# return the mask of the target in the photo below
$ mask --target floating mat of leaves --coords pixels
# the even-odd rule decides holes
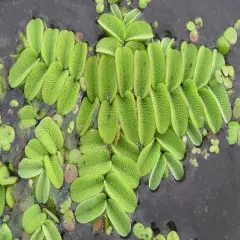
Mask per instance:
[[[25,148],[25,155],[30,159],[38,159],[43,161],[44,158],[48,153],[47,149],[45,148],[41,142],[37,139],[34,138],[30,140]]]
[[[110,55],[114,57],[116,52],[116,50],[118,47],[122,47],[121,42],[117,39],[113,37],[107,37],[102,39],[97,43],[96,48],[96,52],[105,54]]]

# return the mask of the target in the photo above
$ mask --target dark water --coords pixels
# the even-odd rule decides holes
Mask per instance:
[[[159,192],[151,193],[143,184],[138,193],[140,204],[132,220],[140,221],[149,227],[153,221],[163,234],[169,229],[165,226],[170,220],[176,224],[181,240],[236,240],[240,238],[240,177],[239,173],[240,167],[240,146],[229,147],[225,139],[226,131],[222,131],[219,135],[220,141],[220,155],[212,155],[206,160],[198,159],[199,167],[195,169],[185,159],[187,175],[185,181],[181,183],[172,181],[162,182]],[[92,44],[96,43],[101,31],[95,23],[97,16],[95,10],[95,1],[87,0],[20,0],[16,1],[6,0],[0,0],[0,55],[7,63],[8,69],[11,65],[8,55],[13,52],[18,44],[18,31],[23,30],[27,22],[34,16],[41,16],[54,26],[82,32],[85,40]],[[192,0],[152,0],[145,12],[145,19],[150,22],[156,20],[160,23],[157,32],[161,38],[165,35],[165,30],[169,30],[177,40],[188,39],[188,32],[185,27],[187,21],[199,16],[203,18],[204,28],[200,30],[200,43],[213,47],[217,38],[226,27],[233,25],[240,16],[240,0],[204,0],[200,1]],[[77,224],[75,233],[64,233],[64,239],[109,239],[103,236],[93,236],[88,225]],[[228,62],[234,66],[236,71],[236,85],[239,89],[240,69],[240,42],[234,46],[228,57]],[[121,239],[117,236],[112,236],[110,239]],[[12,122],[10,115],[6,121]]]

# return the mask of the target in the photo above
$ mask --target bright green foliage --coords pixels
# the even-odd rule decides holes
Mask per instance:
[[[11,126],[4,124],[3,123],[0,127],[0,137],[1,135],[0,142],[0,149],[6,150],[4,149],[10,149],[10,145],[14,140],[15,136],[15,132],[13,128]]]
[[[192,142],[195,146],[200,146],[202,142],[202,135],[199,129],[197,128],[196,127],[190,119],[188,122],[188,125],[187,134]]]
[[[12,234],[10,229],[7,224],[8,223],[3,223],[1,227],[0,228],[0,239],[3,240],[12,240],[13,238],[12,239]]]
[[[130,159],[121,156],[113,155],[112,160],[112,171],[126,184],[127,184],[133,189],[138,187],[140,178],[140,171],[136,163]]]
[[[18,167],[18,173],[21,178],[25,178],[26,179],[34,177],[38,175],[42,172],[43,168],[43,162],[41,160],[37,159],[31,159],[25,158],[23,159],[22,159]]]
[[[44,25],[41,19],[37,18],[38,19],[34,19],[29,22],[26,29],[27,40],[29,47],[36,51],[39,54],[41,50],[42,42],[43,37]]]
[[[0,218],[2,216],[5,206],[5,187],[0,185]]]
[[[179,236],[178,235],[175,231],[170,231],[172,232],[169,232],[167,236],[167,240],[180,240]]]
[[[139,96],[137,99],[138,120],[138,126],[139,138],[140,142],[143,146],[147,146],[153,139],[155,131],[155,119],[153,105],[152,101],[150,97],[147,97],[143,99],[142,100]]]
[[[7,187],[6,194],[6,202],[8,206],[12,209],[13,209],[15,204],[15,200],[13,196],[14,190],[14,188],[12,184],[11,186]],[[1,216],[1,212],[0,214]]]
[[[107,203],[106,199],[106,195],[103,193],[101,193],[97,195],[87,200],[86,200],[78,205],[75,212],[76,218],[77,221],[81,223],[87,223],[95,219],[99,216],[105,211]]]
[[[214,96],[209,89],[205,88],[200,90],[199,89],[199,94],[202,100],[205,114],[205,117],[210,128],[214,133],[218,133],[220,130],[222,125],[222,121],[221,112],[219,108],[218,104]]]
[[[133,232],[135,237],[139,239],[149,240],[152,239],[152,238],[153,232],[151,228],[149,227],[144,228],[144,226],[140,223],[136,223],[133,228]],[[154,240],[155,238],[153,239]]]
[[[88,131],[81,137],[80,144],[80,149],[81,153],[85,154],[92,151],[94,149],[101,149],[106,147],[106,145],[102,140],[99,134],[99,131],[97,130],[92,129]]]
[[[146,41],[152,38],[153,38],[153,34],[151,26],[146,22],[144,21],[137,21],[135,22],[129,23],[126,29],[126,41],[134,40],[135,41]]]
[[[227,123],[231,120],[232,114],[231,104],[230,104],[227,92],[224,87],[223,84],[218,83],[214,81],[209,84],[209,88],[213,94],[217,101],[219,107],[221,111],[222,116],[225,122],[226,123]]]
[[[87,92],[88,97],[91,102],[95,102],[93,101],[97,98],[95,97],[99,97],[99,81],[98,68],[98,64],[97,57],[96,56],[92,56],[88,58],[86,63],[84,76],[86,84]]]
[[[105,37],[98,42],[96,46],[96,52],[105,54],[113,56],[115,56],[116,49],[119,47],[122,47],[121,42],[117,39],[113,37]]]
[[[109,55],[103,55],[100,60],[99,65],[99,93],[100,101],[108,100],[108,101],[112,102],[117,92],[117,85],[116,81],[117,77],[116,73],[115,58]]]
[[[135,41],[128,41],[125,46],[126,47],[130,48],[134,54],[135,52],[135,51],[139,50],[140,51],[145,49],[145,47],[144,43]]]
[[[220,53],[215,49],[213,51],[213,55],[212,70],[212,78],[214,77],[217,70],[221,70],[221,69],[225,64],[225,60],[222,54]]]
[[[126,30],[124,25],[122,21],[120,19],[113,15],[109,14],[103,14],[99,17],[98,22],[99,24],[105,32],[109,35],[118,39],[119,41],[124,42],[126,34]]]
[[[71,196],[72,200],[77,203],[83,202],[84,201],[96,195],[101,192],[104,186],[104,177],[100,175],[96,176],[85,176],[81,177],[81,176],[75,180],[73,182],[71,185],[71,190],[70,188]]]
[[[74,35],[72,31],[64,30],[60,32],[58,36],[56,48],[56,56],[58,60],[62,65],[64,69],[68,68],[72,52],[74,48],[75,42]]]
[[[69,76],[66,80],[60,92],[59,99],[58,97],[57,104],[57,109],[58,113],[64,116],[71,112],[73,110],[77,100],[78,95],[80,90],[80,86],[79,82],[75,81],[74,80],[72,76]]]
[[[42,229],[46,240],[62,240],[61,235],[59,233],[57,228],[51,220],[46,220],[42,226]]]
[[[204,87],[209,81],[211,77],[212,69],[213,56],[211,50],[203,46],[202,45],[198,51],[198,54],[197,61],[196,65],[193,79],[195,82],[198,89]]]
[[[236,30],[232,27],[227,28],[224,32],[223,35],[225,38],[229,43],[229,44],[233,45],[236,44],[237,40],[237,36],[238,34]]]
[[[111,145],[111,148],[114,154],[131,159],[132,160],[135,162],[137,162],[138,157],[140,153],[139,149],[136,144],[135,144],[127,139],[123,133],[121,133],[118,139],[118,141]]]
[[[167,165],[172,174],[177,181],[181,180],[182,179],[184,175],[184,171],[182,163],[172,154],[168,152],[164,153],[164,155],[167,161]]]
[[[161,152],[160,153],[161,148],[159,142],[154,140],[142,150],[139,156],[137,163],[137,165],[141,173],[141,176],[144,176],[148,174],[152,169],[158,160],[160,156]]]
[[[163,51],[165,56],[167,55],[169,47],[170,48],[172,48],[174,41],[173,37],[172,39],[167,37],[166,37],[162,39],[161,43],[161,47]]]
[[[121,123],[121,127],[126,137],[131,141],[135,143],[138,141],[138,124],[137,120],[136,107],[135,108],[136,103],[133,95],[129,90],[125,92],[125,98],[123,98],[119,96],[117,98],[117,105],[120,123]]]
[[[44,162],[44,163],[48,177],[53,186],[57,189],[59,189],[62,187],[64,178],[63,171],[62,167],[61,166],[57,156],[55,155],[50,157],[46,156],[45,155]]]
[[[233,111],[231,112],[233,112],[233,116],[235,120],[239,120],[240,118],[240,98],[237,98],[234,103]]]
[[[78,132],[80,136],[84,136],[82,135],[89,129],[91,125],[94,112],[95,112],[99,105],[99,100],[100,99],[96,98],[94,103],[91,103],[88,98],[85,97],[82,101],[80,109],[77,116],[76,123],[77,132]]]
[[[17,114],[20,121],[20,127],[23,129],[29,128],[35,126],[37,122],[35,118],[36,116],[36,114],[32,106],[27,105],[19,109],[19,110]]]
[[[65,81],[66,81],[69,74],[69,71],[67,70],[63,71],[62,66],[59,62],[53,62],[50,66],[46,74],[44,82],[42,88],[42,97],[44,102],[49,105],[53,105],[57,100],[60,94],[60,93]]]
[[[130,24],[130,23],[138,21],[142,15],[142,12],[138,9],[134,9],[132,10],[126,14],[123,20],[123,23],[126,25]]]
[[[187,81],[186,79],[182,86],[182,91],[185,98],[189,114],[191,119],[193,123],[197,128],[201,128],[203,126],[204,122],[204,111],[201,100],[200,96],[199,96],[197,88],[195,83],[192,79],[188,79]]]
[[[88,46],[86,42],[80,42],[76,43],[71,55],[69,65],[69,71],[72,78],[78,80],[82,77],[86,62],[88,53]]]
[[[35,131],[36,138],[41,142],[48,151],[48,152],[52,154],[56,154],[57,150],[60,150],[63,146],[64,141],[62,133],[60,129],[54,121],[49,117],[45,117],[36,128]]]
[[[36,186],[36,198],[39,203],[43,203],[44,204],[48,201],[50,190],[50,182],[46,171],[44,169],[41,173]]]
[[[41,51],[41,55],[45,63],[49,66],[52,65],[50,64],[56,60],[56,50],[57,42],[59,31],[58,29],[53,29],[49,28],[44,31],[44,33],[43,38]]]
[[[240,142],[239,139],[240,141],[239,132],[240,126],[238,122],[234,121],[230,121],[228,124],[228,137],[227,135],[228,144],[232,145],[236,143],[237,141]]]
[[[186,147],[182,140],[173,130],[169,129],[163,134],[159,134],[157,135],[157,139],[163,149],[173,154],[176,158],[180,160],[183,159],[184,155],[185,155]]]
[[[164,174],[166,167],[166,159],[164,155],[162,153],[161,155],[157,161],[152,169],[149,179],[149,188],[152,190],[156,190],[160,184]]]
[[[24,94],[27,100],[30,101],[37,96],[41,89],[45,78],[45,74],[47,70],[47,66],[45,63],[41,62],[39,62],[32,70],[28,76],[27,75],[26,81],[24,87]]]
[[[114,15],[120,19],[121,21],[122,19],[122,13],[120,9],[117,4],[112,4],[110,5],[111,11],[113,14]],[[118,2],[118,0],[117,1],[115,0],[115,2]]]
[[[155,119],[156,127],[158,132],[162,134],[162,133],[166,132],[171,122],[171,116],[170,107],[169,94],[166,87],[163,83],[159,83],[161,84],[158,84],[154,92],[153,90],[149,93],[151,93],[151,97],[153,104]]]
[[[44,238],[44,234],[41,227],[37,229],[31,237],[30,240],[43,240]]]
[[[224,36],[221,36],[217,41],[217,48],[220,53],[224,55],[227,55],[230,50],[230,45]]]
[[[119,46],[116,51],[115,57],[116,67],[117,77],[119,88],[119,90],[121,97],[124,97],[127,90],[130,90],[130,92],[133,88],[133,82],[134,70],[133,59],[134,61],[133,53],[130,48],[126,47],[120,48]]]
[[[194,22],[190,21],[186,24],[187,29],[191,32],[195,30],[196,30],[196,26]]]
[[[46,212],[49,217],[53,219],[56,223],[60,223],[60,222],[57,216],[53,213],[47,209],[45,208],[43,208],[43,211]]]
[[[101,105],[98,117],[98,125],[99,133],[103,141],[107,144],[111,144],[114,140],[117,134],[118,130],[118,123],[117,104],[115,100],[111,105],[107,100],[104,100],[101,104]]]
[[[113,173],[109,173],[106,177],[104,184],[107,195],[112,199],[125,211],[130,213],[134,212],[137,206],[137,199],[134,192],[133,191],[128,185],[129,184],[124,183],[118,175]]]
[[[131,229],[131,223],[129,217],[126,212],[124,212],[122,208],[113,200],[112,199],[108,199],[107,204],[106,211],[107,209],[107,214],[111,222],[118,233],[119,234],[123,237],[125,237],[130,233]]]
[[[165,58],[164,53],[162,49],[160,44],[153,42],[149,43],[149,44],[147,49],[150,63],[151,73],[151,82],[153,89],[156,89],[159,83],[165,83],[166,74],[165,65]]]
[[[42,224],[46,221],[47,217],[46,213],[41,211],[40,207],[36,204],[34,204],[25,211],[22,218],[22,226],[25,232],[29,234],[33,234],[38,228],[42,226]]]
[[[181,50],[184,73],[183,80],[184,81],[188,79],[192,79],[194,74],[196,64],[197,60],[198,52],[197,47],[193,44],[188,44],[184,41],[181,46]]]
[[[28,158],[32,159],[36,159],[43,160],[44,156],[46,156],[48,153],[47,149],[44,147],[40,141],[34,138],[30,140],[25,148],[25,154]]]
[[[169,47],[167,51],[166,62],[166,85],[169,92],[171,92],[178,88],[181,83],[183,79],[183,74],[184,72],[182,59],[181,52],[175,49],[170,48]]]
[[[110,160],[110,154],[108,150],[104,149],[92,149],[92,151],[88,153],[81,156],[79,161],[78,162],[78,172],[80,177],[88,175],[90,176],[99,175],[103,175],[110,171],[112,164]]]
[[[10,86],[13,88],[15,88],[22,83],[27,76],[39,61],[37,53],[32,49],[30,48],[26,48],[21,54],[17,61],[10,70],[8,79],[9,81]]]
[[[186,133],[187,129],[188,121],[188,111],[186,103],[184,97],[179,88],[178,88],[171,93],[170,100],[171,116],[171,120],[172,126],[176,134],[181,137],[182,136]]]
[[[136,96],[138,97],[145,98],[149,93],[151,86],[150,64],[146,49],[141,51],[136,51],[134,55],[134,91]]]

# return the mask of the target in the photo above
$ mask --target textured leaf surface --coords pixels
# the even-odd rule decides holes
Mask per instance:
[[[132,41],[128,41],[125,45],[125,47],[127,47],[131,49],[133,53],[136,53],[134,52],[138,50],[140,51],[145,49],[145,47],[144,43],[140,42]]]
[[[171,153],[177,158],[180,160],[181,159],[183,159],[186,149],[186,147],[182,140],[173,130],[169,129],[163,134],[159,134],[157,135],[157,139],[163,149]]]
[[[64,85],[65,81],[66,81],[69,74],[69,71],[67,70],[63,71],[62,68],[61,64],[59,62],[55,62],[51,64],[46,74],[44,82],[42,88],[42,96],[44,103],[45,103],[49,105],[53,105],[57,100],[60,94],[61,90]]]
[[[172,232],[169,232],[167,236],[167,240],[180,240],[179,236],[178,235],[175,231],[170,231]]]
[[[90,127],[92,122],[92,118],[94,113],[98,107],[99,105],[99,100],[100,99],[96,98],[94,103],[92,103],[85,97],[82,101],[80,109],[77,116],[76,123],[76,127],[79,134],[81,137]]]
[[[99,64],[99,96],[101,101],[107,100],[111,102],[112,102],[114,98],[116,95],[117,89],[117,85],[116,81],[117,77],[116,72],[115,60],[114,57],[107,55],[105,55],[101,57]]]
[[[71,193],[71,197],[73,201],[79,203],[84,201],[96,195],[101,192],[104,186],[104,177],[100,175],[96,176],[86,176],[80,177],[73,181],[73,182],[71,185],[70,191]]]
[[[11,87],[14,88],[21,84],[27,76],[39,61],[38,56],[36,52],[30,48],[26,48],[21,54],[17,61],[10,70],[8,79]]]
[[[30,240],[43,240],[44,238],[44,234],[41,227],[37,229],[31,237]]]
[[[43,203],[44,204],[48,201],[50,190],[50,182],[46,171],[44,169],[41,173],[36,186],[36,198],[39,203]]]
[[[121,125],[121,127],[126,137],[131,141],[135,143],[138,141],[138,124],[137,120],[136,107],[135,108],[136,103],[133,95],[130,91],[126,91],[125,93],[125,97],[123,98],[119,96],[117,98],[117,105],[119,117]]]
[[[161,152],[160,153],[161,148],[159,143],[157,142],[159,141],[153,141],[153,142],[146,146],[141,152],[138,159],[137,164],[138,167],[141,173],[141,176],[144,176],[148,174],[152,169],[158,160],[160,156]]]
[[[27,75],[26,81],[24,87],[24,92],[25,98],[29,101],[30,101],[37,96],[41,89],[45,78],[45,74],[47,70],[47,66],[45,63],[41,62],[39,62],[32,70],[28,76]]]
[[[47,240],[62,240],[61,235],[59,233],[57,228],[54,223],[50,220],[46,220],[43,225],[42,228],[44,235],[46,239]]]
[[[96,150],[97,149],[92,149],[92,151],[88,153],[81,156],[79,161],[78,162],[78,169],[79,175],[80,177],[88,175],[94,176],[92,175],[103,175],[110,171],[112,164],[110,160],[110,154],[108,150],[104,149],[100,149]]]
[[[117,48],[115,56],[116,68],[118,84],[119,84],[119,89],[121,97],[124,97],[127,90],[130,90],[130,92],[133,88],[134,64],[133,66],[133,54],[130,48],[126,47],[122,47],[124,48]]]
[[[19,124],[21,128],[26,129],[24,128],[29,128],[36,125],[36,121],[35,116],[36,118],[36,113],[32,106],[28,105],[24,106],[20,109],[19,110],[17,114],[20,121]]]
[[[78,95],[80,90],[80,86],[79,82],[74,81],[74,80],[71,75],[66,80],[60,92],[59,97],[57,101],[57,109],[58,113],[64,116],[71,112],[74,108],[75,105],[77,101]]]
[[[142,21],[137,21],[135,22],[129,23],[126,29],[126,41],[134,40],[137,41],[145,41],[150,39],[153,38],[153,34],[151,26],[146,22]]]
[[[184,170],[181,162],[174,156],[170,153],[166,152],[167,153],[164,153],[165,158],[166,156],[167,162],[168,168],[169,168],[172,174],[177,181],[181,180],[183,178],[184,174]]]
[[[28,24],[26,30],[27,41],[30,48],[31,48],[37,52],[39,54],[41,50],[42,42],[43,37],[44,25],[41,19],[39,18],[38,18],[31,20]]]
[[[41,211],[40,207],[36,204],[34,204],[25,211],[22,218],[22,226],[25,232],[29,234],[33,234],[37,229],[41,227],[44,222],[46,221],[47,217],[46,213]]]
[[[64,141],[62,133],[60,129],[54,121],[49,117],[45,117],[36,128],[35,131],[36,138],[38,139],[51,154],[56,154],[57,150],[60,150],[63,146]]]
[[[197,128],[201,128],[203,126],[204,122],[204,111],[201,100],[200,96],[199,96],[195,82],[191,79],[185,80],[182,87],[183,91],[183,94],[185,98],[188,109],[189,114],[191,119],[193,123]]]
[[[97,57],[95,56],[90,56],[92,57],[88,57],[85,68],[84,78],[86,83],[87,93],[89,99],[92,103],[97,98],[95,97],[99,97],[99,79],[98,68],[98,64]]]
[[[211,130],[215,133],[219,132],[221,128],[222,124],[222,120],[221,113],[219,106],[214,96],[210,91],[210,90],[205,88],[200,90],[199,89],[199,94],[202,100],[205,114],[206,119],[209,126]]]
[[[140,171],[136,163],[133,161],[131,159],[115,155],[112,158],[112,170],[124,183],[128,185],[133,189],[138,187],[140,178]]]
[[[31,159],[25,158],[23,159],[22,159],[18,167],[18,173],[21,178],[25,178],[26,179],[34,177],[38,175],[42,172],[43,168],[43,162],[41,160],[37,159]]]
[[[145,98],[149,93],[151,86],[150,64],[147,52],[146,50],[141,50],[143,51],[136,51],[134,55],[134,90],[135,94],[138,98],[139,95],[141,98]]]
[[[121,236],[125,237],[130,233],[131,229],[131,223],[129,218],[127,214],[122,209],[114,200],[110,199],[108,199],[107,207],[106,208],[108,217],[116,230]]]
[[[56,50],[57,42],[59,31],[58,29],[53,29],[49,28],[44,31],[44,32],[42,44],[41,51],[41,55],[45,63],[49,66],[52,65],[50,64],[56,60]]]
[[[117,4],[111,4],[110,7],[111,11],[113,14],[114,15],[120,19],[121,21],[122,19],[122,14],[120,9],[119,8]]]
[[[44,147],[40,141],[34,138],[30,140],[25,148],[25,154],[28,158],[32,159],[36,159],[43,160],[44,156],[46,156],[48,153],[47,149]]]
[[[225,60],[222,54],[220,53],[215,49],[214,48],[213,53],[212,69],[212,79],[215,75],[216,70],[221,70],[221,67],[225,65]]]
[[[171,92],[178,88],[181,83],[183,79],[183,73],[184,69],[183,68],[182,57],[180,51],[170,48],[167,50],[166,63],[166,85],[169,92]]]
[[[163,153],[157,161],[152,170],[150,174],[149,181],[149,189],[153,190],[153,191],[157,189],[160,184],[166,169],[166,159]]]
[[[162,49],[160,44],[152,42],[148,44],[148,48],[147,49],[150,63],[151,73],[151,82],[153,89],[156,89],[159,83],[165,83],[166,74],[165,65],[165,58],[164,53]]]
[[[110,198],[111,198],[125,211],[130,213],[134,212],[137,206],[137,200],[135,194],[131,188],[120,179],[122,178],[118,177],[118,175],[113,173],[109,173],[106,177],[104,184],[106,192]]]
[[[195,81],[197,88],[201,88],[205,86],[209,81],[211,77],[212,69],[212,58],[213,58],[211,50],[203,46],[202,45],[198,51],[198,54],[196,66],[193,80]]]
[[[106,102],[106,100],[102,102],[101,105],[98,117],[98,125],[99,133],[101,137],[106,144],[111,144],[114,140],[117,134],[118,130],[118,123],[117,104],[115,100],[111,105],[107,100]]]
[[[135,162],[137,162],[138,157],[140,153],[138,148],[137,145],[127,139],[123,133],[121,133],[119,137],[118,141],[111,145],[112,150],[115,154],[120,156],[129,158]]]
[[[109,14],[103,14],[99,17],[98,22],[99,24],[107,34],[111,36],[116,38],[122,42],[124,42],[126,34],[126,30],[124,25],[122,21],[120,19],[113,15]]]
[[[0,185],[0,218],[2,215],[4,210],[5,204],[5,187]]]
[[[187,133],[190,139],[194,145],[199,146],[201,145],[202,141],[202,136],[200,130],[196,128],[196,126],[191,122],[193,121],[189,120],[188,125]]]
[[[75,213],[77,221],[81,223],[87,223],[95,219],[99,216],[105,211],[107,203],[106,199],[106,195],[103,193],[101,193],[79,204],[76,209]]]
[[[12,240],[13,238],[12,239],[12,234],[10,229],[8,225],[6,224],[8,223],[3,223],[1,227],[0,228],[0,239],[3,240]]]
[[[172,126],[177,135],[181,137],[182,136],[186,133],[187,129],[188,121],[188,112],[186,103],[184,97],[181,92],[180,89],[176,89],[171,93],[170,102],[171,116],[171,120]]]
[[[72,31],[64,30],[60,32],[58,36],[56,50],[56,55],[58,60],[62,65],[64,69],[68,68],[70,60],[71,55],[74,48],[75,42],[74,35]]]
[[[123,20],[123,22],[126,26],[127,25],[131,23],[139,20],[142,15],[142,12],[138,9],[134,9],[132,10],[126,14]]]
[[[119,47],[122,47],[121,42],[117,39],[113,37],[105,37],[98,42],[96,46],[96,52],[105,54],[113,56],[115,56],[116,49]]]
[[[69,71],[72,78],[77,80],[81,78],[82,77],[85,66],[85,65],[87,58],[88,51],[88,47],[87,43],[83,42],[80,42],[76,43],[71,55],[69,65]]]
[[[166,132],[171,122],[171,120],[169,94],[166,87],[163,83],[159,83],[161,84],[158,84],[155,90],[150,92],[151,93],[151,97],[153,104],[155,120],[157,131],[162,134],[162,133]]]
[[[61,166],[57,156],[55,155],[53,156],[50,157],[50,159],[47,155],[44,159],[44,163],[48,177],[53,186],[57,189],[59,189],[62,187],[64,178],[63,174],[63,170]]]
[[[141,99],[139,96],[137,99],[138,119],[138,127],[139,137],[140,143],[144,146],[145,146],[152,142],[154,136],[155,130],[155,119],[153,105],[152,101],[150,97],[145,97],[147,98]]]

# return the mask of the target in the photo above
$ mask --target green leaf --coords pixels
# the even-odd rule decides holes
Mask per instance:
[[[168,54],[168,49],[171,48],[172,48],[174,41],[173,37],[172,39],[171,39],[167,37],[166,37],[162,39],[161,43],[161,47],[163,51],[165,56]]]
[[[136,52],[134,51],[140,50],[138,51],[145,50],[145,46],[144,43],[135,41],[128,41],[125,45],[125,47],[127,47],[131,49],[134,54]]]
[[[36,116],[36,114],[32,106],[27,105],[19,109],[19,110],[17,114],[20,121],[20,123],[19,123],[22,129],[26,129],[35,126],[37,122],[35,118]]]
[[[36,189],[36,198],[39,203],[43,203],[44,204],[48,201],[50,190],[50,182],[46,171],[44,169],[41,173],[39,178],[37,182]]]
[[[193,31],[196,30],[196,26],[194,22],[190,21],[186,24],[186,26],[189,31]]]
[[[34,138],[30,140],[25,148],[25,155],[30,159],[38,159],[43,161],[44,157],[44,156],[48,155],[48,151],[47,150],[39,140],[35,138]]]
[[[96,46],[96,52],[105,54],[110,55],[114,57],[115,55],[116,50],[118,47],[122,47],[122,46],[119,40],[113,37],[105,37],[98,42]]]
[[[44,239],[44,235],[41,227],[37,229],[31,237],[30,240],[43,240]]]
[[[200,146],[202,142],[202,135],[199,129],[197,128],[196,127],[192,122],[190,119],[188,122],[187,134],[192,142],[195,146]]]
[[[138,21],[141,17],[142,16],[142,12],[138,9],[134,9],[132,10],[125,15],[123,22],[126,26],[131,23],[134,22]]]
[[[110,5],[111,11],[113,14],[114,15],[120,19],[121,21],[122,19],[122,14],[117,4],[112,4]]]
[[[12,234],[10,229],[7,224],[8,223],[3,223],[1,227],[0,228],[0,239],[3,240],[12,240],[13,238],[12,239]]]
[[[227,28],[224,32],[223,35],[228,42],[232,45],[236,44],[237,40],[237,31],[232,27]]]
[[[133,191],[128,185],[124,183],[118,175],[114,173],[108,173],[105,179],[104,184],[107,195],[112,199],[125,211],[130,213],[134,212],[137,206],[137,199],[134,192]]]
[[[11,186],[7,187],[6,194],[6,202],[8,206],[12,209],[13,209],[15,204],[15,200],[13,194],[15,189],[14,188],[12,184]],[[0,214],[1,216],[1,212]]]
[[[70,191],[71,193],[71,197],[74,202],[79,203],[84,201],[96,195],[101,192],[104,186],[104,177],[100,175],[96,176],[86,176],[80,177],[73,181],[71,185]]]
[[[41,227],[44,222],[46,221],[47,217],[46,213],[41,211],[40,207],[36,204],[34,204],[25,211],[22,218],[22,226],[24,231],[29,234],[33,234],[37,229]]]
[[[46,239],[47,240],[62,240],[61,235],[59,233],[57,228],[51,220],[46,220],[42,226],[42,228],[44,235]]]
[[[126,34],[125,26],[121,20],[115,16],[110,14],[103,14],[99,17],[98,22],[99,24],[107,34],[118,39],[119,41],[124,42]]]
[[[53,219],[56,223],[60,223],[60,221],[57,216],[47,209],[45,208],[43,208],[43,211],[46,212],[49,217]]]
[[[180,240],[179,236],[178,235],[175,231],[170,231],[172,232],[169,232],[167,236],[167,240]]]
[[[80,223],[87,223],[95,219],[99,216],[105,211],[107,203],[106,198],[107,196],[103,193],[101,193],[97,195],[87,200],[86,200],[78,205],[75,212],[76,218],[76,220]]]
[[[233,112],[234,119],[238,120],[240,117],[240,98],[237,98],[235,101],[234,105]]]
[[[227,130],[228,134],[227,139],[229,144],[232,145],[236,143],[238,139],[238,135],[240,127],[239,123],[234,121],[232,121],[228,123],[228,132]]]
[[[118,233],[119,234],[123,237],[125,237],[130,233],[131,229],[131,223],[129,217],[125,211],[113,200],[112,199],[108,199],[106,210],[107,210],[107,214],[111,222]]]
[[[226,65],[225,64],[225,60],[222,54],[220,53],[215,49],[213,51],[213,55],[212,70],[212,78],[214,77],[215,73],[217,70],[221,70],[222,66]]]
[[[220,53],[224,55],[227,55],[230,50],[230,46],[227,40],[222,36],[217,40],[217,48]]]
[[[37,159],[31,159],[26,158],[22,159],[18,167],[18,173],[21,178],[25,178],[26,179],[34,177],[40,174],[43,170],[43,162],[41,160]]]
[[[14,128],[11,127],[11,126],[4,124],[3,123],[0,127],[0,137],[1,135],[0,142],[0,149],[3,148],[5,147],[3,146],[7,146],[9,145],[14,141],[15,137],[15,133]]]
[[[0,218],[2,216],[5,206],[5,187],[0,185]]]
[[[153,34],[152,29],[150,25],[144,21],[135,21],[137,22],[133,22],[129,23],[126,29],[126,41],[134,40],[135,41],[146,41],[152,38],[153,38]]]

